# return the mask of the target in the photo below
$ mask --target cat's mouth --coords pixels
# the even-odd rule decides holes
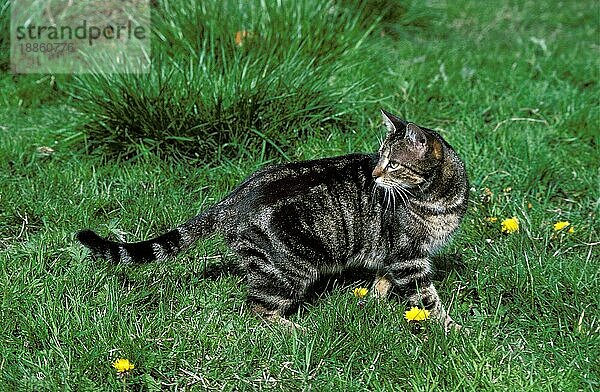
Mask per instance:
[[[374,181],[376,185],[383,188],[392,190],[397,189],[409,190],[409,189],[419,185],[420,184],[416,184],[403,181],[391,181],[383,176],[375,177]]]

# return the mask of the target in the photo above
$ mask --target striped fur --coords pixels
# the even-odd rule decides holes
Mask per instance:
[[[146,262],[167,260],[190,246],[198,239],[209,235],[215,231],[215,223],[212,211],[208,210],[177,228],[151,240],[134,243],[124,243],[107,240],[101,237],[91,230],[84,230],[77,233],[77,239],[90,250],[94,258],[103,258],[113,263],[136,264]]]
[[[136,243],[123,243],[107,240],[88,230],[80,232],[76,238],[91,250],[92,255],[115,262],[136,263],[157,260],[166,260],[192,245],[197,240],[213,233],[220,233],[239,257],[240,266],[245,270],[248,287],[248,299],[256,311],[269,319],[283,321],[282,316],[293,311],[310,295],[313,285],[325,275],[357,267],[372,270],[377,277],[374,287],[375,296],[384,297],[393,290],[402,293],[410,303],[425,305],[446,328],[455,325],[444,309],[431,282],[430,256],[442,248],[460,224],[467,205],[468,183],[464,165],[451,147],[436,132],[399,119],[383,111],[384,122],[389,132],[377,154],[356,154],[269,167],[254,173],[220,202],[179,227],[154,239]]]

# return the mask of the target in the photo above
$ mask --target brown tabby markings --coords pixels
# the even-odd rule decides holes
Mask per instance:
[[[325,275],[338,273],[352,267],[362,267],[372,270],[377,277],[373,285],[373,296],[385,298],[393,288],[404,294],[409,304],[425,307],[447,329],[456,325],[447,314],[431,281],[432,272],[430,256],[442,248],[459,225],[466,209],[468,184],[464,165],[452,148],[436,132],[399,119],[383,111],[384,122],[389,132],[377,154],[356,154],[269,167],[254,173],[220,202],[179,227],[154,239],[136,243],[122,243],[106,240],[88,229],[78,233],[78,239],[91,250],[93,257],[102,257],[114,262],[143,262],[168,259],[191,245],[197,240],[217,232],[222,234],[246,271],[249,301],[253,310],[267,319],[290,326],[295,325],[282,317],[297,308],[310,294],[314,283]]]

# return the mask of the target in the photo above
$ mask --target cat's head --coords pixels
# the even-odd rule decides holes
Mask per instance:
[[[379,160],[372,174],[377,184],[385,188],[410,188],[426,184],[431,180],[436,171],[442,164],[444,157],[444,148],[438,137],[428,130],[420,127],[413,123],[407,122],[389,113],[382,110],[383,121],[387,129],[388,133],[379,150]]]

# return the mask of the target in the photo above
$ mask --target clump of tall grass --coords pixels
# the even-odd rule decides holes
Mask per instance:
[[[364,8],[359,2],[357,7],[342,6],[335,2],[314,0],[299,2],[284,0],[273,2],[259,1],[187,2],[181,1],[159,1],[153,15],[152,65],[149,74],[95,74],[81,76],[76,80],[74,105],[90,119],[85,127],[89,147],[101,149],[111,156],[134,156],[142,151],[212,160],[218,154],[236,155],[250,147],[260,145],[265,152],[274,151],[284,154],[285,148],[307,132],[325,131],[334,127],[345,129],[353,126],[352,113],[359,111],[365,101],[364,91],[370,83],[354,70],[357,63],[369,60],[360,54],[361,45],[371,30],[364,26]]]

